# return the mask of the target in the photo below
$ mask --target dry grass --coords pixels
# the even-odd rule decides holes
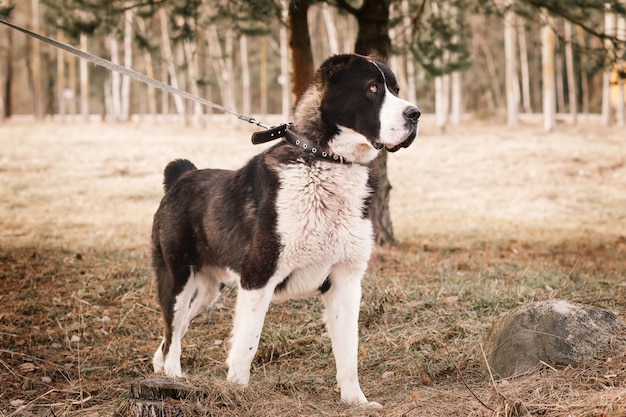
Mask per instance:
[[[390,156],[389,169],[393,187],[392,214],[400,246],[379,249],[374,255],[364,285],[361,319],[360,376],[367,397],[385,404],[383,411],[362,410],[340,404],[334,388],[334,366],[329,340],[325,335],[320,302],[315,299],[291,301],[271,306],[253,369],[251,388],[243,390],[226,383],[224,361],[235,292],[228,290],[217,306],[195,322],[184,341],[183,366],[192,382],[204,392],[203,401],[185,401],[183,411],[189,415],[448,416],[626,416],[626,351],[615,351],[580,366],[558,369],[542,365],[522,378],[492,382],[484,368],[479,344],[491,321],[503,312],[530,301],[557,297],[607,308],[623,318],[626,311],[626,147],[622,131],[561,126],[561,132],[547,135],[532,125],[513,132],[492,126],[474,125],[444,134],[429,132],[427,119],[420,139],[410,149]],[[12,123],[0,125],[0,348],[0,416],[110,416],[127,399],[131,382],[152,375],[150,361],[161,334],[160,316],[154,298],[148,258],[150,222],[161,195],[161,169],[171,159],[187,155],[200,166],[236,167],[259,150],[248,143],[250,128],[222,123],[204,129],[163,124],[91,125]]]

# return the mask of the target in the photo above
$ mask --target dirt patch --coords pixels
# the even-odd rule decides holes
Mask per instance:
[[[484,370],[480,342],[494,317],[531,301],[559,298],[605,308],[623,319],[626,312],[626,146],[622,131],[562,126],[556,134],[543,134],[538,126],[526,126],[514,131],[477,124],[443,134],[430,132],[427,122],[414,146],[389,157],[392,192],[392,216],[400,246],[379,249],[374,255],[365,281],[361,315],[360,378],[367,398],[385,404],[383,411],[364,411],[340,404],[334,388],[334,361],[322,321],[322,305],[316,298],[272,304],[252,372],[251,388],[242,391],[225,383],[225,358],[235,291],[227,291],[216,307],[196,320],[184,341],[182,364],[194,385],[207,392],[208,402],[186,404],[189,415],[278,415],[501,416],[532,415],[621,416],[626,414],[626,352],[612,352],[577,367],[540,366],[520,379],[493,382]],[[163,166],[171,159],[188,156],[199,166],[234,168],[260,150],[249,144],[250,128],[224,123],[202,128],[147,124],[111,125],[13,122],[0,126],[0,325],[0,415],[31,416],[110,415],[128,397],[132,381],[152,375],[150,360],[161,335],[160,314],[156,306],[148,256],[150,223],[160,198]]]

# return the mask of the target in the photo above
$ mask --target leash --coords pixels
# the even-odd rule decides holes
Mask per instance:
[[[123,66],[119,65],[100,57],[32,31],[0,18],[0,23],[26,34],[32,37],[57,48],[86,60],[94,64],[119,73],[172,94],[194,101],[232,115],[241,120],[257,125],[266,129],[270,127],[252,117],[235,112],[222,106],[169,85],[165,83]]]

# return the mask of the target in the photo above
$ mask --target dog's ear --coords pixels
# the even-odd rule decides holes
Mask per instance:
[[[347,54],[341,54],[332,56],[322,63],[319,70],[319,74],[321,78],[321,81],[325,82],[331,80],[338,74],[342,72],[346,69],[353,60],[358,57],[357,55]]]

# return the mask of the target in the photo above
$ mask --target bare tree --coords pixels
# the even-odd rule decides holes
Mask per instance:
[[[128,8],[124,13],[123,24],[124,65],[127,68],[132,68],[133,56],[133,27],[132,23],[134,14],[133,9]],[[120,96],[121,101],[120,106],[120,119],[123,121],[128,121],[130,117],[130,98],[131,79],[127,76],[122,76]]]
[[[526,38],[526,31],[524,27],[524,23],[522,19],[518,17],[517,20],[517,29],[520,60],[520,67],[521,83],[522,87],[521,91],[522,101],[522,106],[525,113],[532,113],[531,97],[530,92],[530,75],[528,57],[528,52]]]
[[[576,125],[577,119],[577,87],[574,64],[574,57],[572,43],[572,24],[568,21],[564,21],[565,60],[567,76],[568,94],[569,109],[572,123]]]
[[[156,88],[147,84],[146,89],[147,95],[146,95],[148,106],[148,112],[155,118],[157,113],[156,96]],[[148,45],[144,45],[142,49],[145,69],[147,75],[152,78],[155,78],[154,68],[152,58],[151,52]],[[139,31],[139,35],[144,39],[148,39],[149,36],[144,18],[139,18],[136,20]]]
[[[626,52],[626,48],[624,45],[624,41],[626,41],[626,17],[622,16],[617,16],[616,29],[618,40],[622,41],[619,45],[620,51],[618,60],[615,65],[615,72],[617,76],[616,89],[617,89],[616,98],[616,117],[618,126],[623,127],[626,123],[626,108],[625,98],[626,93],[625,89],[624,76],[626,70],[625,66],[624,53]]]
[[[242,110],[243,114],[251,114],[251,94],[250,89],[251,85],[250,76],[250,69],[248,57],[248,40],[247,35],[243,34],[239,38],[240,48],[241,74],[242,92]]]
[[[163,8],[159,10],[159,16],[161,32],[161,41],[162,53],[164,64],[163,68],[168,70],[164,73],[168,76],[165,78],[174,88],[179,88],[178,76],[171,45],[170,40],[168,18],[165,10]],[[173,98],[177,114],[182,115],[185,113],[185,109],[183,101],[181,97],[174,95]],[[169,100],[165,95],[163,100]]]
[[[43,118],[43,98],[41,58],[41,46],[40,42],[36,40],[31,40],[31,47],[30,62],[29,62],[31,77],[30,83],[32,92],[33,102],[33,113],[36,119],[40,119]],[[31,22],[32,30],[38,33],[41,32],[40,15],[40,5],[39,0],[32,0],[31,4],[32,10]]]
[[[556,122],[556,96],[555,73],[554,59],[555,35],[552,26],[552,19],[545,10],[542,13],[541,39],[542,43],[542,71],[543,93],[543,102],[544,130],[549,131],[554,130]]]
[[[518,123],[518,113],[519,99],[518,95],[519,87],[519,81],[517,68],[516,37],[516,16],[514,11],[510,8],[505,12],[504,21],[504,37],[505,59],[505,87],[507,100],[506,104],[507,112],[507,123],[509,127],[517,127]],[[509,1],[508,7],[510,5],[510,0],[506,0]]]
[[[88,120],[90,111],[89,100],[89,92],[90,88],[89,77],[89,68],[86,60],[80,60],[79,63],[80,92],[80,104],[81,114],[84,120]],[[82,50],[87,50],[87,35],[81,32],[80,37],[80,45]]]
[[[609,66],[607,66],[603,74],[602,89],[602,107],[601,120],[602,124],[606,126],[610,125],[612,121],[611,96],[611,70]],[[604,30],[608,36],[613,36],[615,32],[616,22],[616,17],[611,8],[611,6],[607,2],[604,19]],[[613,53],[613,44],[609,39],[605,39],[605,47],[609,53]]]

